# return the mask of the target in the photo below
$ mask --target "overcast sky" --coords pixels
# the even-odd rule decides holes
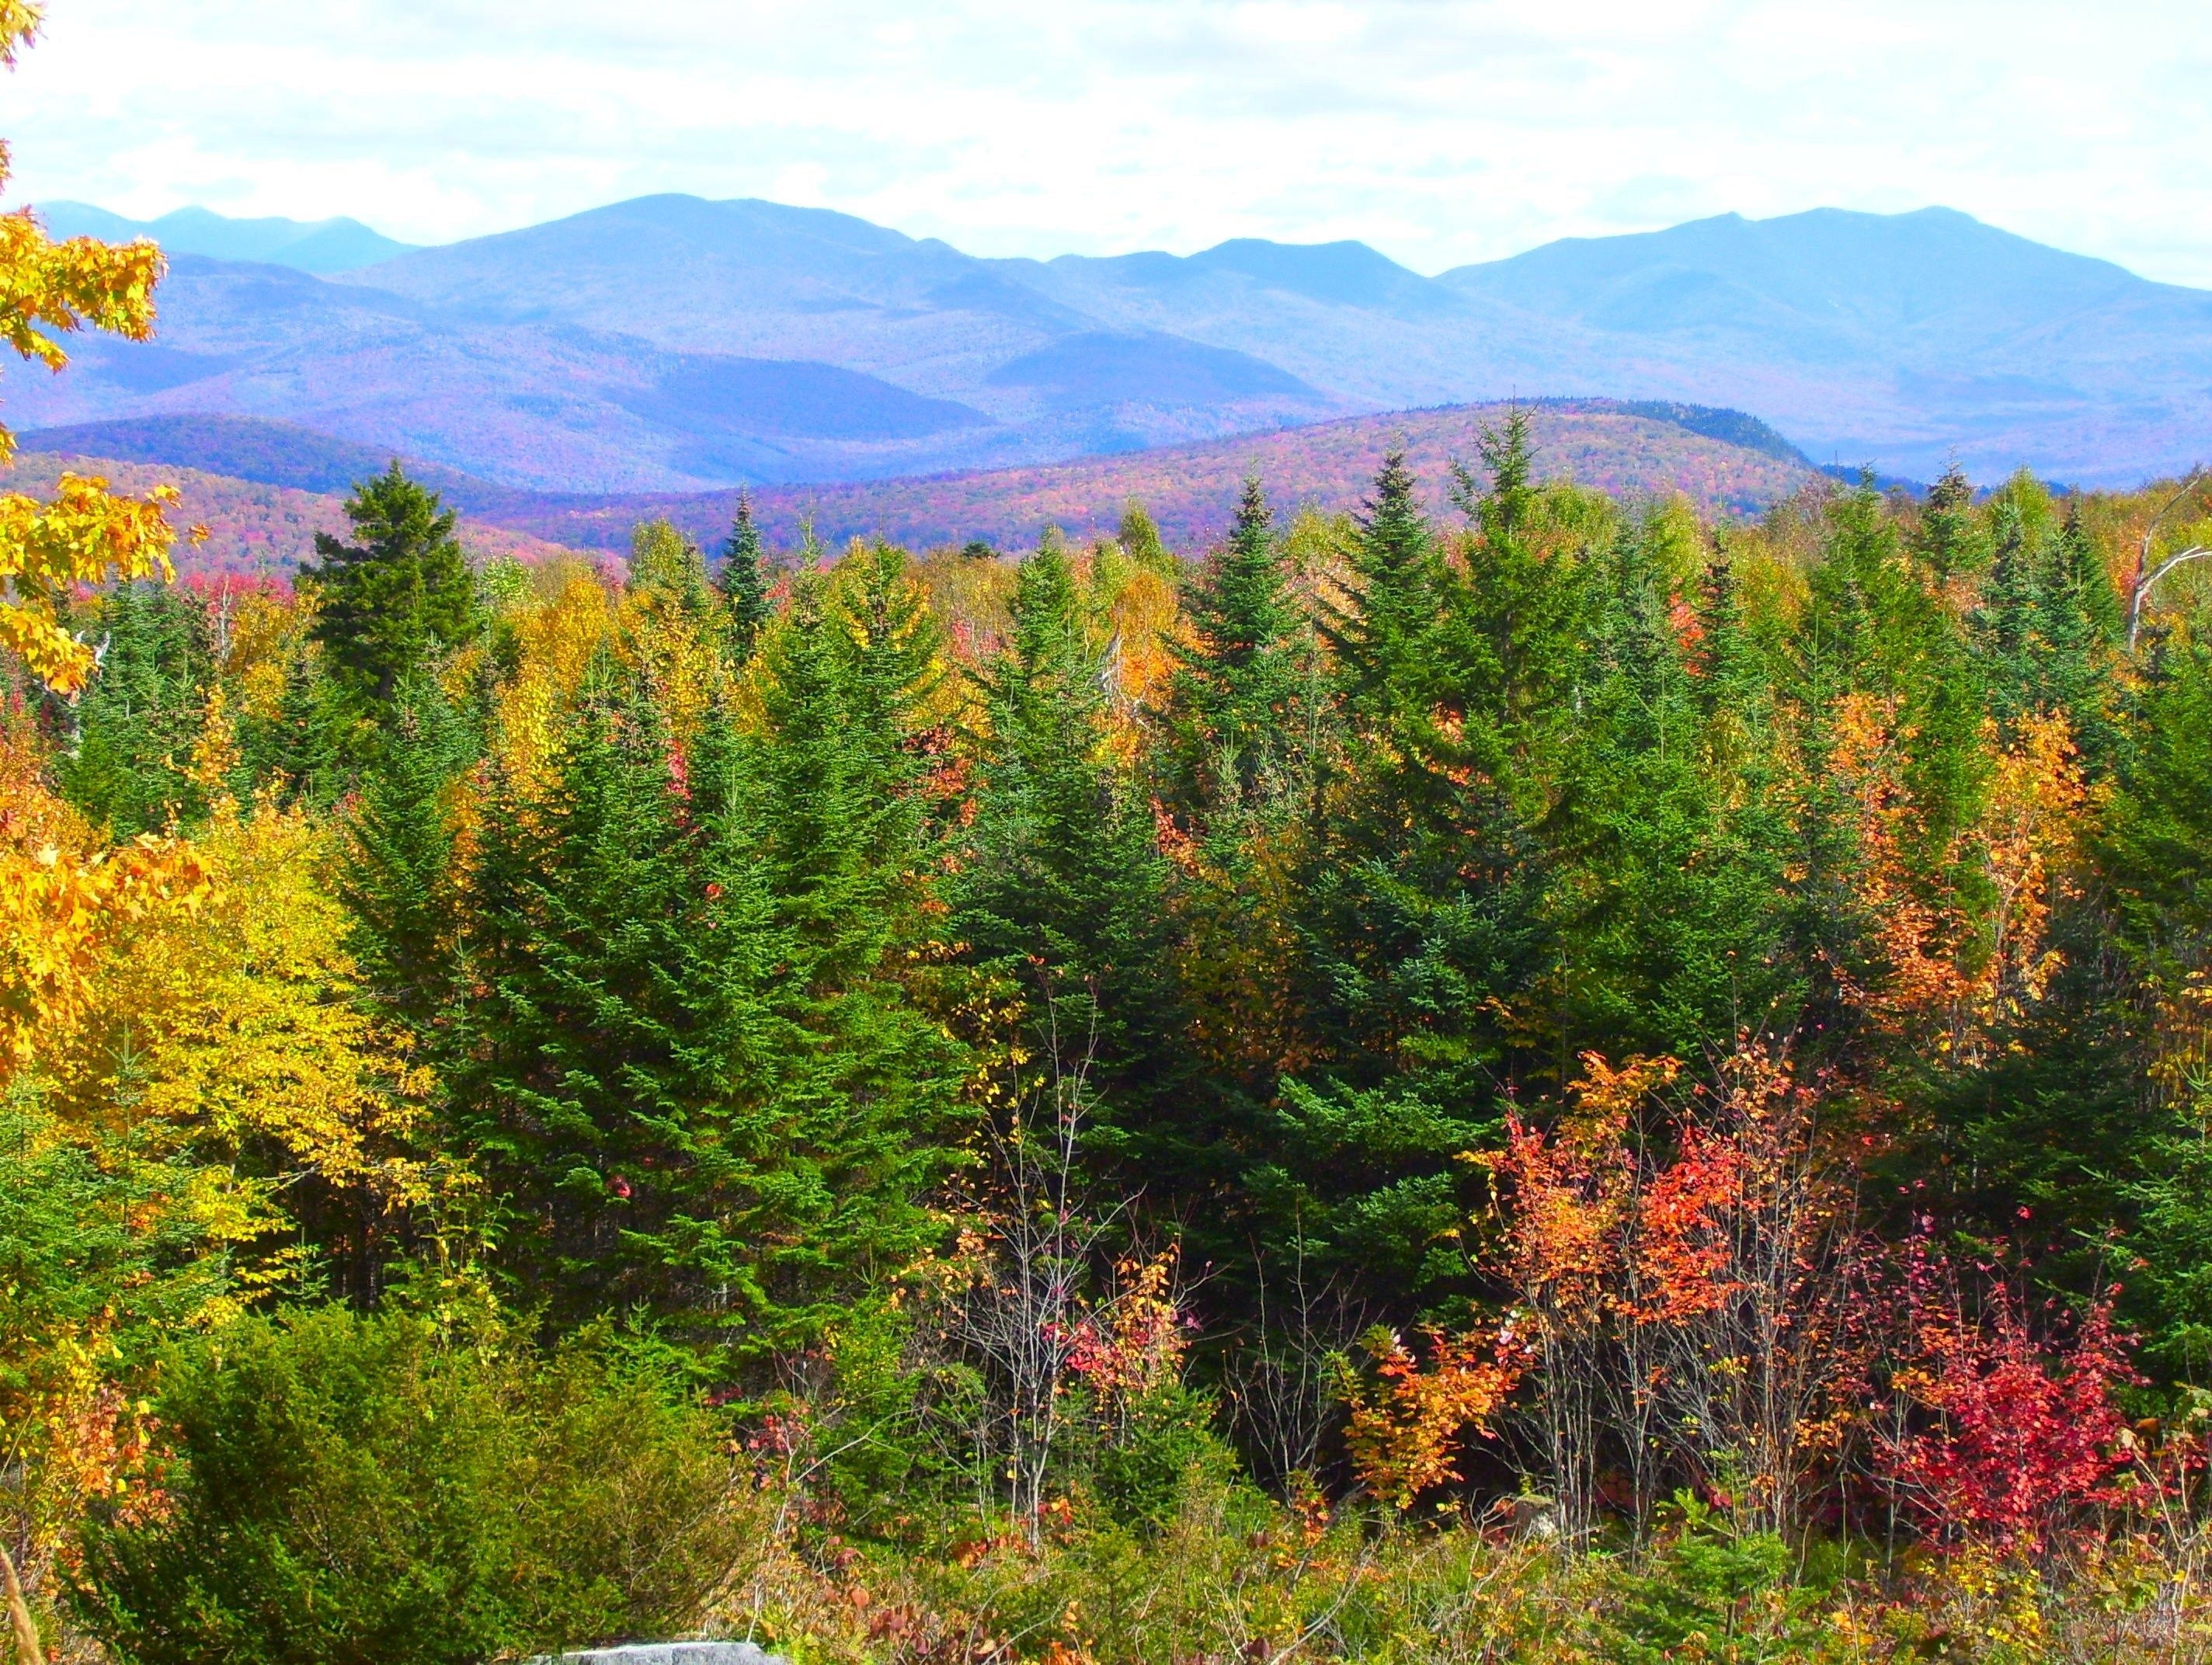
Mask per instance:
[[[1424,272],[1510,253],[1557,236],[1649,229],[1729,210],[1759,217],[1824,204],[1891,211],[1941,203],[2042,240],[2118,260],[2150,276],[2212,287],[2212,42],[2204,0],[50,0],[46,36],[0,88],[0,119],[20,170],[8,200],[73,197],[145,217],[191,203],[234,214],[353,215],[409,241],[439,241],[526,224],[629,196],[672,191],[830,206],[985,255],[1199,249],[1231,236],[1363,240]]]

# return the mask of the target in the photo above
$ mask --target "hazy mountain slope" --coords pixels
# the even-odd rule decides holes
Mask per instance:
[[[1118,328],[1170,333],[1266,359],[1320,386],[1371,408],[1413,406],[1514,392],[1613,391],[1614,382],[1559,380],[1561,365],[1598,350],[1587,330],[1534,317],[1425,279],[1358,243],[1299,246],[1243,239],[1185,258],[1161,253],[994,263],[1008,277]]]
[[[51,493],[57,476],[65,469],[103,475],[119,491],[140,495],[159,483],[176,485],[182,494],[169,519],[179,532],[196,525],[206,526],[209,538],[197,547],[180,538],[173,557],[180,576],[252,575],[283,578],[312,556],[317,532],[344,535],[350,530],[343,511],[343,492],[315,492],[162,465],[52,453],[26,453],[3,475],[8,489],[41,495]],[[510,529],[464,511],[458,533],[465,548],[481,559],[508,554],[532,562],[564,552],[528,532]]]
[[[1700,330],[1766,337],[1813,355],[1848,344],[1856,350],[1909,340],[1969,349],[1997,344],[2027,325],[2109,304],[2153,286],[2111,263],[2051,249],[1942,208],[1887,216],[1823,210],[1756,222],[1732,214],[1640,235],[1558,241],[1503,261],[1455,269],[1437,280],[1446,287],[1505,301],[1528,312],[1616,331],[1663,334]]]
[[[90,344],[64,377],[9,384],[13,417],[28,426],[208,410],[273,416],[526,488],[678,490],[737,483],[863,478],[1051,462],[1392,409],[1563,393],[1686,402],[1758,412],[1815,459],[1933,478],[1953,454],[1985,481],[2021,466],[2082,484],[2130,483],[2212,453],[2212,294],[2155,284],[1937,210],[1892,216],[1826,210],[1759,222],[1728,216],[1637,237],[1571,240],[1427,279],[1354,242],[1298,247],[1243,239],[1197,254],[987,261],[826,210],[659,196],[396,258],[327,281],[274,267],[177,258],[157,345]]]
[[[122,241],[142,236],[152,238],[170,252],[280,264],[314,273],[334,273],[391,258],[413,246],[381,235],[356,220],[343,216],[309,223],[283,218],[233,219],[198,207],[183,209],[149,222],[135,221],[86,204],[64,201],[37,204],[38,213],[52,234],[61,237],[88,235],[108,241]]]
[[[1984,477],[2026,464],[2064,477],[2117,483],[2185,464],[2212,445],[2212,294],[2150,283],[2110,264],[2049,249],[1947,210],[1887,216],[1826,210],[1757,222],[1730,216],[1639,236],[1560,241],[1510,259],[1424,279],[1359,246],[1230,245],[1186,258],[1161,255],[1000,264],[1052,297],[1115,322],[1176,332],[1269,357],[1320,386],[1386,405],[1504,392],[1595,392],[1684,399],[1759,410],[1813,453],[1931,477],[1954,452]]]
[[[982,538],[1005,549],[1032,548],[1048,524],[1079,539],[1112,532],[1131,498],[1143,501],[1176,548],[1202,549],[1226,527],[1244,476],[1256,472],[1283,511],[1307,503],[1333,511],[1358,507],[1389,448],[1404,447],[1432,512],[1446,515],[1449,465],[1476,460],[1480,429],[1502,416],[1503,407],[1484,406],[1396,413],[1041,467],[919,479],[759,489],[752,499],[771,542],[792,548],[801,516],[810,516],[825,542],[878,534],[916,549]],[[1534,412],[1540,472],[1625,494],[1683,492],[1709,511],[1760,509],[1814,479],[1805,463],[1696,434],[1678,422],[1630,414],[1596,401],[1539,407]],[[639,519],[665,514],[708,544],[720,539],[734,507],[734,492],[591,500],[550,497],[485,510],[501,523],[568,546],[625,548],[630,526]]]
[[[72,343],[72,366],[58,377],[19,374],[8,386],[9,416],[24,428],[205,411],[289,420],[349,441],[418,457],[523,487],[622,489],[760,478],[853,477],[1037,454],[975,411],[836,366],[661,351],[637,341],[550,324],[474,324],[381,289],[331,283],[286,268],[178,257],[161,294],[161,334],[149,345],[88,337]]]
[[[1032,546],[1048,523],[1079,538],[1114,529],[1131,497],[1145,501],[1177,548],[1202,549],[1225,525],[1245,473],[1256,471],[1285,513],[1305,502],[1333,510],[1356,507],[1389,447],[1405,446],[1434,512],[1448,513],[1445,487],[1452,461],[1475,459],[1480,428],[1503,414],[1499,407],[1464,407],[1370,417],[1048,466],[901,480],[758,488],[753,500],[771,542],[794,548],[801,516],[811,516],[825,542],[881,534],[917,549],[981,538],[1009,550]],[[225,570],[256,562],[288,568],[309,546],[296,529],[288,550],[271,528],[303,527],[337,500],[352,482],[386,465],[384,453],[334,442],[289,425],[237,417],[197,428],[189,419],[144,419],[24,434],[22,474],[35,485],[48,481],[63,457],[125,456],[133,460],[76,465],[119,471],[134,490],[164,477],[186,481],[186,516],[244,528],[217,539],[213,558]],[[1755,510],[1802,487],[1814,473],[1778,437],[1741,413],[1695,409],[1626,408],[1593,400],[1553,404],[1533,410],[1541,471],[1620,493],[1684,492],[1708,510]],[[665,513],[707,545],[720,543],[734,507],[734,492],[603,495],[532,493],[410,462],[478,528],[500,528],[547,545],[623,551],[637,521]],[[276,485],[217,481],[224,468],[322,489],[314,495]],[[290,521],[274,519],[269,505],[286,505]]]
[[[639,199],[515,232],[420,252],[349,276],[348,283],[404,295],[473,323],[618,329],[665,349],[821,361],[866,371],[926,395],[959,400],[1003,422],[1066,434],[1066,449],[1132,444],[1192,430],[1192,412],[1227,410],[1230,421],[1194,424],[1203,431],[1331,414],[1346,407],[1264,362],[1237,365],[1216,350],[1203,377],[1189,375],[1190,353],[1141,326],[1109,328],[938,240],[915,240],[846,215],[747,200],[720,203],[668,195]],[[1051,343],[1088,336],[1096,376],[1073,379],[1005,373]]]
[[[15,420],[44,427],[201,410],[278,418],[524,487],[610,490],[925,472],[1114,451],[1338,415],[1359,403],[1319,392],[1271,362],[1142,329],[1105,328],[955,251],[819,211],[661,197],[526,230],[411,254],[335,283],[278,267],[177,255],[161,295],[161,339],[151,346],[88,339],[60,379],[21,379],[9,388]]]
[[[320,494],[346,493],[356,483],[381,471],[395,456],[387,449],[338,440],[293,423],[252,417],[195,414],[89,422],[21,432],[17,436],[19,455],[53,454],[190,468],[201,472]],[[410,473],[454,497],[452,488],[471,477],[410,457],[404,460]]]
[[[1825,210],[1757,222],[1730,215],[1638,236],[1559,241],[1510,259],[1445,272],[1441,284],[1543,318],[1651,344],[1698,370],[1698,390],[1711,394],[1717,371],[1763,369],[1771,392],[1764,404],[1732,397],[1779,422],[1809,450],[1932,477],[1952,450],[1984,475],[2022,461],[2062,477],[2115,483],[2183,465],[2212,448],[2212,294],[2149,283],[2112,264],[2049,248],[1944,209],[1887,216]]]

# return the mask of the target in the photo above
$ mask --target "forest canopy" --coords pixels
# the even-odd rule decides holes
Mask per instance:
[[[787,1602],[855,1578],[853,1545],[909,1568],[960,1540],[1048,1558],[1084,1532],[1184,1533],[1200,1492],[1332,1530],[1433,1510],[1534,1520],[1559,1566],[1614,1544],[1730,1553],[1786,1630],[1793,1579],[1761,1545],[1929,1551],[2046,1571],[2090,1540],[2186,1553],[2212,1330],[2205,1145],[2212,679],[2195,571],[2168,574],[2129,643],[2134,587],[2209,510],[2182,492],[2067,497],[2023,475],[1991,491],[1821,487],[1745,524],[1549,482],[1516,416],[1456,477],[1455,516],[1432,523],[1395,458],[1358,517],[1278,516],[1255,479],[1217,548],[1179,556],[1133,505],[1119,539],[1030,552],[767,550],[746,512],[713,555],[647,524],[626,566],[468,564],[437,498],[395,469],[367,482],[297,585],[123,581],[70,596],[64,622],[99,662],[80,693],[12,662],[1,787],[9,1357],[0,1395],[20,1470],[9,1528],[38,1611],[132,1659],[193,1658],[218,1633],[270,1659],[392,1642],[295,1510],[368,1509],[384,1535],[348,1553],[398,1588],[495,1589],[457,1659],[696,1622],[728,1596],[721,1513],[773,1491]],[[538,1451],[550,1485],[636,1484],[699,1498],[661,1583],[589,1571],[558,1524],[498,1503],[495,1449]],[[521,1522],[489,1546],[390,1525],[433,1493]],[[1602,1622],[1654,1646],[1667,1626],[1617,1586]],[[221,1451],[299,1477],[240,1501]],[[499,1558],[577,1559],[576,1577],[520,1587]],[[442,1404],[434,1449],[392,1416]],[[1700,1601],[1684,1562],[1646,1589]]]

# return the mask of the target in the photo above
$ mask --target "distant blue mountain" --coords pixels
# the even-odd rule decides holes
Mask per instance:
[[[187,207],[149,222],[134,221],[88,204],[64,201],[39,204],[36,210],[52,234],[62,237],[88,235],[113,242],[149,236],[170,252],[279,264],[320,275],[349,270],[409,252],[413,246],[381,235],[356,220],[342,217],[307,223],[283,218],[233,219],[203,208]]]
[[[1731,214],[1646,234],[1559,240],[1508,259],[1447,271],[1439,282],[1539,314],[1626,333],[1665,335],[1704,331],[1793,339],[1813,350],[1843,343],[1920,345],[1932,335],[1960,349],[2002,342],[2018,331],[2161,289],[2109,262],[2063,252],[1988,226],[1955,210],[1936,208],[1890,216],[1822,210],[1758,222]],[[2212,296],[2172,289],[2203,305]]]
[[[1424,277],[1356,241],[1304,246],[1239,239],[1194,254],[983,260],[835,211],[660,195],[319,276],[179,253],[162,296],[162,339],[150,347],[85,341],[70,373],[10,384],[15,420],[48,425],[214,411],[271,418],[443,464],[509,486],[599,491],[671,490],[1026,465],[1370,413],[1505,398],[1609,398],[1657,410],[1752,411],[1814,461],[1932,479],[1954,456],[1984,482],[2024,465],[2064,483],[2127,484],[2212,455],[2212,294],[2147,282],[2115,265],[2048,248],[1941,208],[1890,216],[1825,210],[1760,222],[1728,216],[1643,235],[1558,241],[1514,258]],[[222,222],[233,253],[273,258],[242,222]]]

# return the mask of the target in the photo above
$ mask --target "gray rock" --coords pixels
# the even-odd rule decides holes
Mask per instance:
[[[768,1654],[753,1642],[691,1641],[635,1644],[604,1649],[562,1654],[551,1661],[533,1662],[533,1665],[789,1665],[784,1656]]]

